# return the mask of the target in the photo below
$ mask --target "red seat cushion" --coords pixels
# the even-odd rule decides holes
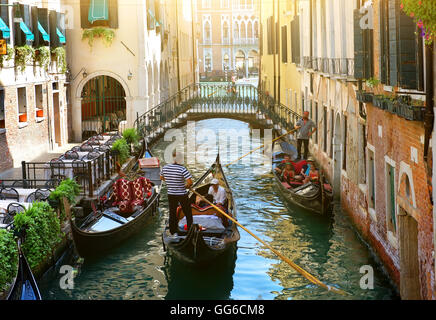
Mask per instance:
[[[291,186],[286,182],[282,182],[282,185],[287,189],[291,188]]]
[[[153,158],[149,158],[139,159],[139,165],[141,169],[144,168],[159,168],[160,165],[159,160],[159,159],[155,157]]]

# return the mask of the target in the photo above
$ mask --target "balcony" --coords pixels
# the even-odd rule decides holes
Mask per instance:
[[[333,76],[336,76],[346,78],[354,78],[354,59],[348,58],[325,58],[305,56],[303,59],[303,67],[309,69]]]
[[[259,39],[257,38],[234,38],[233,43],[235,45],[259,45]]]

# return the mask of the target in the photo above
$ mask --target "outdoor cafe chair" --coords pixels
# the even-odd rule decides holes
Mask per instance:
[[[86,143],[84,144],[80,147],[80,151],[83,152],[92,152],[94,148],[92,147],[93,146],[87,143]]]
[[[65,172],[65,164],[62,160],[58,159],[54,159],[50,161],[51,177],[51,179],[56,179],[61,181],[66,179]]]
[[[95,136],[95,139],[101,141],[105,140],[104,139],[103,135],[99,134],[100,135]]]
[[[89,154],[85,156],[85,159],[88,160],[93,160],[98,158],[99,156],[100,158],[100,153],[96,152],[92,151],[94,152],[87,153]]]
[[[76,152],[80,152],[80,146],[76,146],[74,147],[69,151]]]
[[[45,201],[49,198],[44,195],[43,193],[36,191],[30,194],[29,194],[25,201],[26,203],[30,203],[37,202]]]
[[[6,200],[14,200],[19,201],[19,194],[17,190],[13,188],[4,188],[0,190],[0,196]]]
[[[35,191],[40,194],[41,198],[41,200],[46,201],[49,197],[52,191],[51,189],[40,188]]]
[[[70,160],[74,160],[79,159],[79,154],[75,151],[70,151],[72,150],[65,152],[65,159]]]
[[[87,142],[92,146],[99,146],[101,144],[100,141],[94,138],[95,139],[91,139]]]
[[[107,145],[101,145],[101,146],[96,148],[97,151],[105,153],[111,150],[111,147]]]
[[[86,174],[87,170],[87,165],[85,161],[81,160],[74,160],[72,163],[73,172],[73,176],[75,177],[77,176]]]
[[[24,206],[18,203],[12,203],[8,205],[7,210],[7,214],[11,217],[13,218],[15,215],[25,211],[26,209]]]

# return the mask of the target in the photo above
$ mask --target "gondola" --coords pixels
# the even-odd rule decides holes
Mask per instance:
[[[170,237],[169,224],[168,222],[162,236],[164,249],[169,251],[171,255],[184,262],[189,264],[202,265],[212,262],[230,249],[236,247],[236,243],[240,239],[240,235],[236,225],[214,208],[212,206],[200,207],[195,204],[196,196],[192,191],[189,194],[194,222],[190,229],[186,231],[183,225],[183,212],[179,206],[177,214],[179,221],[178,237],[174,239]],[[212,178],[218,179],[221,186],[226,190],[227,196],[227,201],[225,208],[231,217],[236,218],[236,208],[232,192],[224,174],[218,155],[216,161],[206,173],[193,185],[193,189],[201,195],[206,196],[211,185]]]
[[[17,276],[13,285],[6,299],[10,301],[17,300],[42,300],[42,298],[36,281],[30,267],[24,254],[21,249],[20,241],[18,241],[19,261],[18,271]]]
[[[281,193],[288,202],[311,212],[322,215],[329,215],[332,211],[332,205],[333,195],[332,188],[324,176],[322,171],[318,170],[320,177],[320,181],[317,183],[310,182],[305,184],[299,183],[301,184],[296,183],[292,185],[282,181],[280,176],[274,168],[278,167],[284,158],[285,154],[292,156],[294,156],[292,151],[296,148],[283,140],[279,140],[274,143],[272,159],[272,171],[277,185]]]
[[[118,245],[143,229],[158,213],[161,189],[160,168],[157,158],[154,158],[147,146],[142,154],[146,157],[143,159],[139,159],[132,170],[133,174],[140,179],[146,178],[148,185],[151,187],[144,202],[139,205],[131,205],[132,211],[126,212],[121,209],[122,204],[114,204],[115,195],[112,187],[111,192],[107,195],[107,199],[101,203],[99,208],[93,208],[93,212],[80,224],[76,223],[75,219],[71,219],[72,234],[77,251],[82,257],[95,256],[106,252]],[[154,166],[143,168],[138,163],[144,160],[154,162]],[[126,179],[121,179],[113,183],[116,183],[122,180],[127,181]],[[132,172],[127,175],[132,176]]]

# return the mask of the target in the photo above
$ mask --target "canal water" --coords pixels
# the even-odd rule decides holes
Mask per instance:
[[[396,299],[397,295],[380,264],[376,261],[365,243],[361,241],[337,203],[332,218],[326,219],[290,206],[280,195],[264,156],[259,151],[247,159],[224,169],[237,203],[237,219],[246,227],[302,267],[329,285],[336,286],[350,294],[344,297],[315,286],[310,283],[244,231],[240,230],[241,236],[236,252],[230,252],[220,260],[208,266],[199,268],[187,266],[168,256],[163,249],[161,237],[168,216],[166,190],[162,194],[160,216],[139,234],[105,256],[91,260],[78,259],[74,256],[64,262],[73,266],[76,270],[73,289],[61,289],[60,282],[66,283],[58,269],[46,274],[40,282],[43,299],[134,299],[321,299]],[[197,154],[202,163],[193,164],[192,158],[187,166],[195,178],[199,178],[213,161],[217,150],[207,150],[207,141],[221,141],[217,133],[230,132],[230,136],[240,135],[239,143],[220,144],[220,153],[223,165],[236,158],[246,150],[263,143],[263,135],[244,122],[227,119],[215,119],[196,122],[195,129],[182,128],[181,138],[192,142],[192,130],[197,133]],[[362,267],[373,270],[373,289],[360,288],[364,273],[359,273]],[[172,142],[162,139],[153,147],[153,152],[162,159]],[[252,144],[247,146],[248,137]]]

